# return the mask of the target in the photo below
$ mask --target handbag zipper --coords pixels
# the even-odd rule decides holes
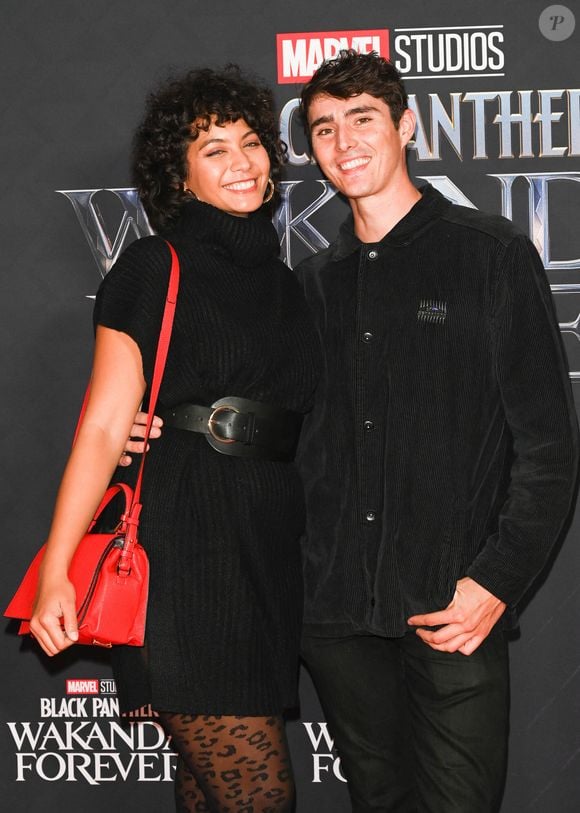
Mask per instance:
[[[79,625],[83,621],[88,609],[91,597],[94,593],[99,575],[105,560],[113,548],[122,548],[124,543],[123,537],[115,537],[108,544],[102,553],[98,561],[86,594],[79,608],[77,615]]]

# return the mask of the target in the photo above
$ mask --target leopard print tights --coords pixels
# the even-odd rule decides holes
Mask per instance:
[[[294,796],[294,785],[282,717],[256,717],[206,716],[159,712],[159,720],[172,740],[172,744],[178,755],[175,789],[176,813],[291,813]]]

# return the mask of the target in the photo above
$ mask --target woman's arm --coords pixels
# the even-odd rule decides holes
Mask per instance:
[[[74,588],[67,576],[71,559],[93,516],[116,468],[135,415],[145,390],[140,349],[135,341],[126,334],[99,325],[97,330],[90,396],[80,430],[66,466],[57,497],[55,509],[39,580],[39,588],[31,624],[32,632],[47,655],[53,655],[71,645],[78,638]]]

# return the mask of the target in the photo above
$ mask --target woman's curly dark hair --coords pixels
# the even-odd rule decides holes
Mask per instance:
[[[156,231],[164,231],[173,226],[179,218],[181,208],[190,198],[183,188],[187,173],[186,155],[189,144],[198,137],[199,131],[208,129],[214,116],[218,125],[243,119],[259,136],[270,158],[272,180],[277,182],[286,150],[280,139],[272,92],[265,86],[244,75],[237,65],[229,65],[218,71],[207,68],[192,70],[183,75],[169,79],[147,99],[144,119],[136,131],[133,142],[133,179],[150,222]]]

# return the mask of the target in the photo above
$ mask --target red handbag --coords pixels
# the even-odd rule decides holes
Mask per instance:
[[[76,605],[79,634],[78,643],[110,647],[115,644],[142,646],[144,641],[149,578],[149,564],[146,552],[136,539],[142,505],[140,498],[146,452],[143,452],[135,490],[123,483],[111,485],[107,490],[86,533],[75,550],[68,575],[76,590]],[[146,448],[165,365],[174,318],[179,281],[179,262],[173,247],[168,243],[171,256],[171,270],[165,307],[155,360],[144,443]],[[4,613],[5,617],[21,619],[19,634],[29,634],[33,607],[37,591],[39,570],[45,551],[44,545],[32,561],[18,589]],[[99,532],[94,530],[101,515],[110,503],[120,495],[123,505],[115,531]],[[89,393],[87,389],[77,428],[77,432],[83,417]]]

